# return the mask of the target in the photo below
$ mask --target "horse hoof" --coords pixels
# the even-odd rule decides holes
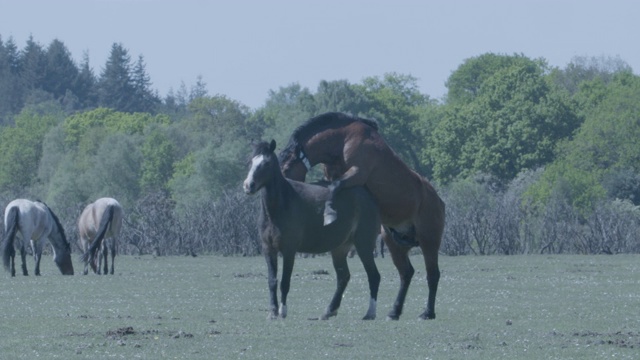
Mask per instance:
[[[428,320],[435,319],[436,317],[434,313],[429,313],[425,312],[418,317],[423,320]]]
[[[399,320],[399,316],[393,315],[388,315],[386,319],[388,321],[395,321]]]
[[[326,226],[331,224],[337,220],[337,216],[335,212],[331,213],[325,213],[324,216],[324,226]]]
[[[362,320],[375,320],[375,315],[371,316],[372,315],[367,315],[365,316],[364,316]]]
[[[331,311],[333,312],[328,312],[322,315],[320,319],[323,320],[328,320],[328,319],[337,315],[337,311]]]

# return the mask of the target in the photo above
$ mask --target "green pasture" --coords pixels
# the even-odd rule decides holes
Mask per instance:
[[[328,256],[296,260],[289,302],[289,316],[286,320],[268,321],[266,266],[262,258],[204,256],[192,257],[117,256],[115,276],[61,276],[49,257],[43,258],[42,277],[9,277],[6,272],[0,274],[0,359],[225,359],[232,358],[255,359],[522,359],[637,359],[640,353],[640,255],[593,256],[538,256],[441,257],[442,274],[436,306],[437,320],[419,321],[427,292],[424,267],[420,256],[411,257],[417,272],[408,295],[404,313],[399,321],[385,321],[398,287],[398,277],[389,257],[376,260],[383,276],[378,304],[378,318],[373,321],[361,321],[368,305],[368,289],[364,270],[356,258],[350,260],[352,277],[337,317],[326,321],[317,320],[329,302],[335,283],[335,274]],[[76,273],[81,273],[80,263],[74,261]],[[29,270],[33,272],[33,260],[29,258]]]

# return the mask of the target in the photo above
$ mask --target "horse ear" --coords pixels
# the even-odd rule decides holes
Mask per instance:
[[[276,142],[273,138],[270,143],[270,152],[274,152],[274,151],[276,147]]]

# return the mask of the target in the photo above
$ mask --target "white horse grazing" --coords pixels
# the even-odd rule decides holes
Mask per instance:
[[[32,201],[25,199],[16,199],[9,203],[5,210],[5,237],[1,249],[4,266],[6,270],[11,272],[11,276],[15,276],[15,251],[14,242],[18,232],[21,233],[20,249],[23,275],[28,276],[27,266],[25,262],[26,254],[25,244],[29,241],[32,248],[35,261],[35,275],[40,276],[40,262],[44,241],[48,238],[52,246],[54,254],[54,261],[63,275],[74,275],[71,257],[71,247],[66,238],[63,227],[56,216],[45,203],[38,201]]]
[[[101,260],[104,259],[104,274],[109,274],[109,269],[107,261],[109,249],[111,252],[111,265],[110,274],[114,274],[114,260],[116,253],[116,245],[121,229],[122,221],[124,213],[122,207],[117,200],[110,198],[101,198],[85,207],[78,221],[79,236],[84,253],[81,258],[84,263],[84,274],[88,274],[88,266],[90,265],[94,273],[100,274],[101,268]]]

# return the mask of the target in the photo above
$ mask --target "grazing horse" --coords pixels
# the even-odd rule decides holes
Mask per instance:
[[[6,270],[11,272],[11,276],[15,276],[15,251],[14,242],[19,230],[22,236],[20,250],[23,275],[28,276],[27,267],[25,261],[26,255],[25,242],[30,241],[35,261],[35,275],[40,276],[40,263],[44,241],[47,237],[52,245],[54,256],[54,261],[63,275],[73,275],[74,271],[71,259],[71,247],[65,236],[64,228],[57,217],[49,207],[44,202],[21,199],[17,199],[10,202],[5,209],[5,237],[1,249],[4,266]]]
[[[406,295],[414,272],[408,254],[411,247],[420,246],[426,266],[429,292],[426,310],[419,316],[423,319],[435,319],[435,300],[440,274],[438,263],[438,255],[445,222],[445,205],[429,182],[408,167],[386,143],[379,133],[376,122],[340,113],[326,113],[310,119],[296,129],[279,157],[284,174],[288,178],[304,182],[307,171],[319,162],[325,165],[325,175],[331,182],[331,196],[325,207],[325,224],[334,221],[336,214],[331,205],[335,196],[351,186],[364,185],[370,191],[377,203],[382,224],[382,236],[389,249],[394,263],[400,275],[400,289],[388,318],[397,320],[401,314]],[[337,219],[342,216],[337,208]]]
[[[290,281],[296,252],[317,254],[330,251],[337,276],[337,287],[331,302],[321,318],[326,319],[336,315],[350,276],[347,260],[347,253],[354,244],[368,276],[370,295],[369,307],[364,320],[374,319],[376,315],[376,305],[380,276],[373,258],[374,242],[380,226],[375,203],[366,189],[357,187],[341,192],[336,198],[334,203],[341,215],[339,219],[329,226],[324,226],[322,213],[325,201],[329,198],[329,190],[323,186],[293,181],[285,178],[280,169],[277,157],[273,152],[277,144],[273,140],[269,143],[263,142],[255,144],[250,167],[247,177],[243,184],[245,193],[253,194],[261,190],[261,207],[259,221],[259,231],[268,270],[268,281],[270,296],[270,307],[269,318],[287,317],[287,297],[290,287]],[[278,309],[277,288],[278,252],[283,256],[283,266],[281,282],[281,303]]]
[[[101,198],[86,206],[81,214],[78,223],[79,236],[84,253],[81,258],[84,263],[84,274],[88,274],[88,265],[90,265],[94,273],[100,274],[102,258],[104,261],[104,276],[109,273],[108,261],[107,263],[109,249],[111,252],[111,265],[110,274],[114,274],[114,261],[116,254],[116,244],[121,228],[123,216],[123,210],[118,201],[112,198]]]

